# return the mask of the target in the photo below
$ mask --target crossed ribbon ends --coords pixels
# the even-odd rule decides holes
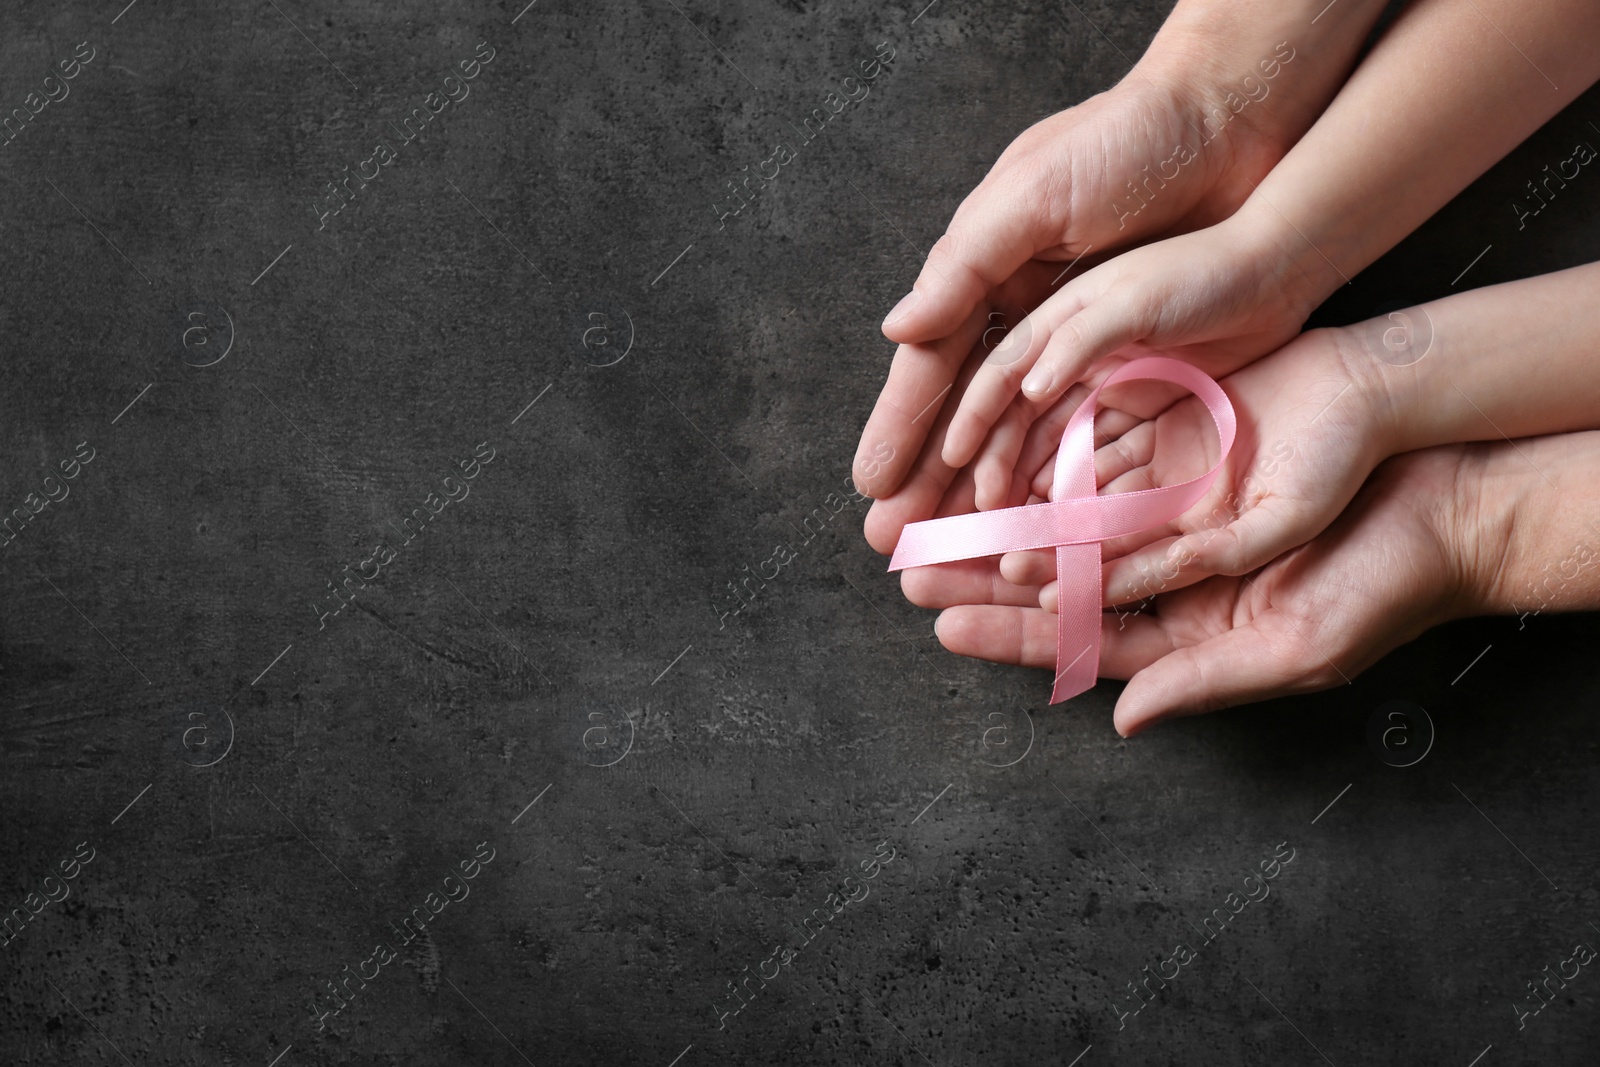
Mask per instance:
[[[1067,422],[1056,458],[1050,500],[1011,508],[939,518],[907,524],[892,556],[889,571],[1044,548],[1055,548],[1059,603],[1056,675],[1049,703],[1058,703],[1091,689],[1098,678],[1102,615],[1101,542],[1168,523],[1200,500],[1213,484],[1234,442],[1237,425],[1232,403],[1215,380],[1189,364],[1171,358],[1152,356],[1133,359],[1116,370],[1089,394]],[[1132,379],[1167,381],[1187,389],[1205,404],[1217,428],[1221,447],[1218,462],[1202,476],[1171,486],[1098,496],[1094,460],[1094,418],[1102,389]]]

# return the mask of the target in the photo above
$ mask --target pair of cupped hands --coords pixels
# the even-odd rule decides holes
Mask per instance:
[[[908,522],[1046,500],[1063,428],[1086,394],[1130,358],[1158,354],[1187,361],[1219,380],[1238,413],[1239,435],[1215,483],[1197,505],[1164,526],[1105,542],[1101,676],[1127,680],[1113,722],[1125,737],[1166,718],[1340,684],[1435,623],[1473,612],[1462,562],[1481,551],[1458,513],[1475,457],[1471,445],[1406,452],[1404,427],[1384,370],[1428,343],[1404,315],[1300,333],[1322,293],[1283,234],[1234,213],[1290,146],[1240,120],[1132,214],[1126,178],[1156,165],[1202,121],[1181,87],[1132,79],[1021,134],[960,208],[905,299],[890,312],[882,332],[900,345],[852,466],[857,487],[876,499],[865,522],[868,542],[888,555]],[[1055,553],[1046,549],[908,570],[901,575],[904,594],[919,606],[941,609],[935,632],[952,652],[1004,663],[1053,668],[1056,660]],[[1205,406],[1181,389],[1143,383],[1108,387],[1096,414],[1096,474],[1102,495],[1169,485],[1201,475],[1218,461],[1219,442]]]

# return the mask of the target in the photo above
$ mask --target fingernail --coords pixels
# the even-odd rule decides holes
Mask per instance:
[[[883,322],[883,326],[887,327],[904,318],[914,308],[919,295],[913,291],[903,297],[889,313]]]
[[[1035,368],[1026,377],[1022,386],[1023,391],[1036,398],[1042,397],[1050,391],[1052,384],[1052,376],[1048,371],[1042,368]]]

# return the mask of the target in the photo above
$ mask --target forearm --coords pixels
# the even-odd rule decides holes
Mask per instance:
[[[1468,579],[1458,614],[1534,614],[1545,611],[1573,611],[1600,608],[1600,450],[1600,433],[1586,432],[1541,437],[1474,450],[1469,492],[1461,493],[1453,504],[1458,532],[1454,540]]]
[[[1600,4],[1584,0],[1417,0],[1391,26],[1312,128],[1264,180],[1235,217],[1240,224],[1269,230],[1295,258],[1297,281],[1307,311],[1398,242],[1600,77]]]
[[[1389,455],[1454,442],[1489,441],[1579,430],[1600,430],[1600,282],[1600,262],[1524,280],[1470,291],[1335,331],[1358,391],[1368,395],[1383,424],[1379,435]]]
[[[1179,0],[1135,69],[1135,76],[1152,76],[1157,72],[1179,72],[1204,98],[1196,102],[1208,120],[1195,132],[1197,143],[1221,133],[1234,117],[1285,152],[1320,116],[1348,75],[1363,41],[1385,6],[1384,0],[1237,0]],[[1282,60],[1284,46],[1293,59]]]

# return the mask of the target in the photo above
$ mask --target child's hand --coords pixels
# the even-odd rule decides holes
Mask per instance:
[[[945,491],[967,463],[952,460],[952,440],[981,381],[1005,374],[1015,356],[1007,353],[1038,313],[1024,318],[1018,313],[1028,308],[1049,308],[1053,265],[1035,260],[1025,264],[996,290],[991,301],[1023,321],[1008,333],[974,314],[955,333],[928,346],[904,345],[862,438],[855,466],[858,485],[864,482],[879,498],[867,521],[867,538],[878,551],[890,553],[904,524],[933,517]],[[1217,378],[1274,346],[1293,333],[1304,313],[1289,303],[1283,284],[1267,288],[1283,301],[1261,304],[1256,285],[1241,285],[1232,318],[1239,325],[1255,317],[1272,324],[1262,334],[1179,349],[1161,349],[1162,354],[1182,355]],[[1036,419],[1053,406],[1018,398],[993,436],[989,453],[979,465],[979,508],[999,507],[1015,480],[1022,495],[1011,503],[1025,503],[1027,479],[1015,479],[1016,459]],[[1224,228],[1215,228],[1129,252],[1085,275],[1083,281],[1184,241],[1198,261],[1213,254],[1211,238]],[[899,391],[923,392],[939,381],[945,382],[920,409],[906,411],[892,398]],[[1073,402],[1113,369],[1120,360],[1108,359],[1098,365],[1066,400]],[[1130,407],[1115,433],[1162,410],[1164,402],[1153,408]],[[1131,345],[1126,355],[1144,354],[1143,346]],[[1054,427],[1057,439],[1070,409]],[[906,387],[901,377],[920,384]]]
[[[1397,456],[1379,467],[1347,512],[1317,539],[1280,557],[1252,577],[1217,577],[1159,598],[1155,614],[1103,617],[1101,676],[1131,679],[1117,702],[1114,723],[1125,737],[1161,720],[1345,683],[1393,649],[1436,624],[1475,611],[1503,549],[1510,522],[1481,516],[1474,506],[1482,457],[1504,446],[1448,446]],[[1026,585],[1001,581],[997,573],[992,596],[974,576],[958,586],[969,602],[943,611],[935,627],[942,644],[954,653],[1007,663],[1054,668],[1056,653],[1055,583],[1040,588],[1042,608],[1014,606]],[[933,573],[906,572],[907,597],[927,606],[949,605],[954,586]]]
[[[1320,278],[1306,269],[1292,232],[1233,220],[1126,252],[1067,283],[1011,330],[964,390],[945,437],[943,460],[955,468],[971,462],[998,422],[1009,422],[1008,431],[994,434],[990,450],[1003,454],[1021,431],[1103,359],[1134,344],[1187,360],[1216,377],[1242,366],[1291,339],[1311,309]]]
[[[1238,435],[1221,473],[1204,498],[1169,524],[1104,543],[1106,604],[1121,604],[1181,588],[1214,574],[1246,575],[1320,533],[1338,517],[1376,466],[1396,450],[1380,361],[1359,347],[1363,339],[1378,334],[1386,320],[1380,319],[1339,330],[1317,330],[1302,335],[1280,350],[1222,381],[1239,415]],[[1110,494],[1173,484],[1197,475],[1216,461],[1217,440],[1209,415],[1199,401],[1189,397],[1098,449],[1096,471]],[[1002,573],[1017,582],[1046,581],[1053,568],[1053,553],[1014,553],[1002,561]],[[1038,463],[1053,431],[1058,441],[1066,413],[1055,412],[1035,425],[1027,459]],[[1040,470],[1033,489],[1048,489],[1051,470]]]

